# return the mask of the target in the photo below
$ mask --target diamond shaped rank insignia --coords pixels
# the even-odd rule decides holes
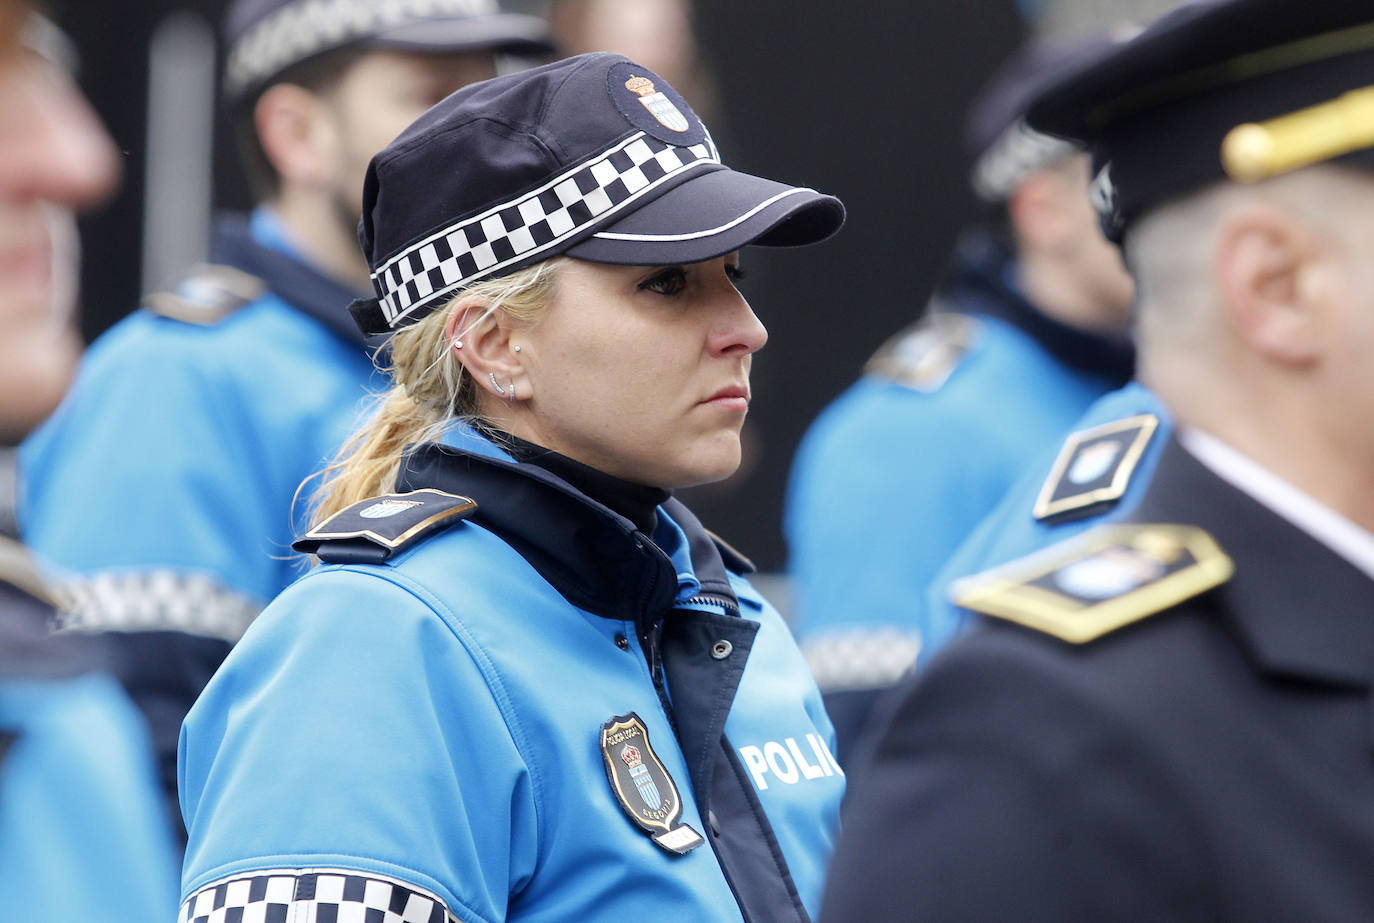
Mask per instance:
[[[313,554],[330,563],[379,563],[420,540],[467,517],[478,505],[470,498],[433,489],[424,489],[405,493],[367,499],[338,512],[312,529],[292,545],[296,551]]]
[[[682,806],[678,788],[650,745],[647,729],[636,713],[611,718],[601,726],[600,743],[606,774],[612,791],[622,808],[634,823],[650,836],[652,841],[667,852],[682,855],[705,843],[703,837],[689,825],[679,822]]]
[[[1194,526],[1155,524],[1123,524],[1098,527],[1070,540],[1014,562],[956,582],[950,592],[956,605],[990,616],[1012,621],[1079,645],[1164,610],[1226,582],[1233,572],[1233,563],[1206,531]]]
[[[1159,418],[1153,414],[1140,414],[1073,433],[1066,439],[1038,496],[1033,511],[1035,518],[1041,521],[1076,518],[1093,512],[1103,505],[1116,502],[1126,491],[1138,464],[1159,425]]]

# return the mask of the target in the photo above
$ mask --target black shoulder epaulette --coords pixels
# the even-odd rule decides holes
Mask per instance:
[[[708,528],[707,533],[721,554],[723,562],[728,569],[738,574],[747,575],[754,573],[757,569],[755,564],[750,559]]]
[[[929,314],[920,321],[896,334],[884,343],[865,365],[864,374],[885,378],[918,391],[935,392],[943,386],[972,345],[979,323],[965,314],[937,312]]]
[[[1194,526],[1151,524],[1119,524],[1102,526],[1027,557],[959,581],[951,587],[951,596],[957,606],[1021,624],[1078,645],[1160,612],[1226,582],[1233,572],[1233,563],[1206,531]]]
[[[308,532],[291,546],[298,552],[313,554],[330,563],[380,563],[437,531],[457,523],[468,516],[478,505],[470,498],[432,489],[371,498],[355,504],[335,514]]]
[[[1035,518],[1040,521],[1080,518],[1116,501],[1127,491],[1140,459],[1159,425],[1159,419],[1155,414],[1144,413],[1075,432],[1066,439],[1038,496],[1033,511]]]
[[[244,305],[259,298],[267,289],[266,283],[254,276],[229,266],[214,264],[200,264],[192,268],[174,291],[155,293],[146,297],[143,303],[153,312],[161,316],[187,323],[208,326],[216,324]]]

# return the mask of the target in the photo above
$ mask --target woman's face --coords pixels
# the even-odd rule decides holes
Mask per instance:
[[[725,478],[740,464],[739,435],[750,401],[749,376],[752,355],[766,343],[767,332],[734,284],[739,272],[737,253],[703,262],[676,266],[618,266],[569,260],[560,269],[551,306],[536,324],[515,334],[525,373],[515,433],[611,475],[636,483],[667,488],[683,487]]]

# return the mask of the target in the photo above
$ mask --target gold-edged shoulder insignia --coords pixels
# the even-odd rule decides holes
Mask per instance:
[[[1033,511],[1036,520],[1068,519],[1086,515],[1103,505],[1115,502],[1126,492],[1136,468],[1159,425],[1159,417],[1146,412],[1076,432],[1066,439],[1037,498]]]
[[[864,370],[865,374],[885,378],[920,392],[935,392],[943,386],[974,343],[979,325],[975,319],[962,314],[933,311],[920,321],[892,336],[868,361]]]
[[[309,531],[292,545],[296,551],[315,555],[330,563],[378,563],[439,530],[457,523],[472,513],[478,506],[471,498],[433,489],[422,490],[371,498],[355,504],[335,514]]]
[[[220,322],[242,306],[260,297],[267,289],[266,284],[259,278],[232,267],[215,264],[199,264],[192,269],[173,291],[155,293],[144,298],[144,305],[158,315],[182,322],[204,326],[211,326]]]
[[[1233,563],[1206,531],[1194,526],[1158,524],[1115,524],[1100,527],[1028,557],[954,583],[950,593],[957,606],[1018,623],[1079,645],[1162,611],[1226,582],[1233,572]]]

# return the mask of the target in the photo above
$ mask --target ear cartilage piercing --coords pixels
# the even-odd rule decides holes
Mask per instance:
[[[493,387],[500,394],[504,396],[507,392],[500,386],[493,372],[489,372],[489,379]]]
[[[518,345],[517,345],[513,347],[515,353],[520,353],[522,348]]]
[[[454,349],[460,349],[464,346],[462,340],[456,340],[454,343]]]

